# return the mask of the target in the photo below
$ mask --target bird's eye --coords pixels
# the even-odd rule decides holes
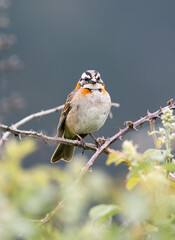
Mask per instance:
[[[87,77],[84,78],[85,81],[89,81],[89,78]]]
[[[100,79],[99,75],[96,79],[99,80],[100,80]]]

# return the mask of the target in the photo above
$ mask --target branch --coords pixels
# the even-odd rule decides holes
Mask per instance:
[[[33,119],[37,118],[41,118],[42,116],[49,115],[49,114],[57,112],[63,109],[64,105],[60,105],[60,106],[50,109],[46,110],[43,110],[41,111],[30,115],[12,125],[12,127],[16,129],[17,128],[32,120]],[[11,133],[11,132],[6,130],[7,132],[3,134],[2,138],[0,140],[0,147],[4,144],[8,137]],[[111,106],[114,107],[118,107],[121,106],[117,103],[111,103]]]
[[[97,149],[96,145],[89,143],[85,143],[85,149],[96,151],[94,155],[90,159],[82,170],[80,176],[82,176],[89,170],[96,160],[101,153],[104,152],[108,154],[114,151],[113,149],[109,149],[108,147],[114,142],[118,140],[121,140],[123,135],[132,130],[138,131],[136,127],[144,125],[142,124],[151,120],[154,120],[159,117],[167,106],[163,108],[160,107],[160,109],[153,113],[151,113],[148,111],[146,116],[134,122],[129,121],[125,122],[127,126],[123,129],[118,130],[120,131],[110,138],[107,139],[102,145],[102,146]],[[11,127],[4,125],[0,124],[0,129],[13,133],[14,135],[21,136],[21,135],[28,136],[42,140],[45,142],[56,143],[65,143],[69,145],[72,145],[77,146],[83,148],[82,144],[80,141],[61,138],[57,137],[57,138],[50,137],[34,131],[29,131],[19,130],[13,127],[16,125],[14,125]],[[50,114],[47,112],[52,112],[60,110],[62,107],[61,105],[60,107],[45,111],[35,114],[33,114],[24,119],[17,123],[19,124],[19,123],[27,121],[26,119],[32,119],[42,115]],[[175,109],[175,101],[173,104],[172,99],[168,102],[168,107],[171,109]]]
[[[115,150],[107,148],[111,145],[111,144],[117,140],[121,140],[123,135],[132,130],[138,131],[137,128],[138,126],[142,126],[143,123],[149,121],[153,119],[159,118],[163,111],[167,106],[163,108],[161,108],[155,112],[151,113],[148,111],[146,116],[140,119],[135,122],[127,121],[126,124],[128,126],[123,129],[120,129],[119,132],[110,138],[107,139],[102,145],[102,146],[97,149],[97,148],[95,144],[87,143],[86,142],[84,147],[81,142],[77,140],[63,139],[65,138],[55,137],[50,137],[34,131],[29,131],[19,130],[15,127],[17,124],[20,125],[34,118],[40,117],[47,114],[60,110],[63,106],[59,106],[59,107],[33,114],[25,118],[11,127],[1,124],[0,125],[0,129],[13,133],[15,135],[20,137],[21,135],[36,138],[49,143],[63,143],[76,146],[90,150],[96,151],[95,153],[87,163],[83,169],[81,175],[83,175],[89,170],[96,160],[101,153],[104,152],[108,154],[114,151]],[[168,107],[171,109],[175,109],[175,102],[173,103],[172,104],[172,100],[168,102]]]
[[[19,128],[18,127],[23,125],[33,119],[37,118],[41,118],[42,116],[57,112],[60,110],[63,110],[61,109],[65,106],[63,105],[47,110],[43,111],[43,110],[41,111],[30,115],[12,125],[14,129],[15,128]],[[0,147],[4,144],[11,132],[9,131],[5,133],[4,133],[1,139],[0,140]]]
[[[21,130],[14,128],[14,125],[10,127],[2,124],[0,124],[0,129],[4,131],[8,131],[10,133],[14,134],[15,136],[19,136],[20,139],[22,135],[23,136],[26,136],[39,139],[45,142],[50,143],[64,143],[70,145],[78,146],[79,147],[83,147],[80,141],[76,140],[67,139],[59,137],[52,137],[42,134],[42,132],[39,133],[32,130],[31,131]],[[85,148],[87,149],[94,150],[94,152],[97,148],[95,144],[86,143],[86,144]]]
[[[81,177],[90,169],[100,154],[106,149],[114,142],[117,140],[121,140],[122,136],[126,134],[128,132],[132,130],[138,131],[137,127],[140,126],[142,126],[142,124],[149,121],[153,119],[154,120],[160,117],[160,116],[163,112],[167,106],[163,108],[161,106],[160,109],[153,113],[151,113],[148,111],[146,116],[140,119],[135,122],[127,121],[126,124],[128,126],[123,129],[120,129],[119,132],[110,138],[108,138],[104,144],[99,148],[97,150],[91,158],[87,163],[80,173]],[[172,99],[171,100],[167,102],[169,110],[170,109],[175,109],[175,101],[174,103]]]
[[[75,140],[67,139],[59,137],[52,137],[42,134],[42,132],[39,133],[32,130],[31,131],[21,130],[14,128],[14,125],[10,127],[2,124],[0,124],[0,128],[1,130],[6,131],[13,134],[18,137],[21,138],[21,136],[26,136],[34,138],[39,139],[47,143],[55,143],[53,144],[64,143],[69,145],[73,145],[84,149],[89,150],[97,151],[97,147],[95,144],[89,143],[85,143],[85,146],[81,141]],[[104,153],[108,154],[114,152],[114,150],[112,149],[104,149]]]

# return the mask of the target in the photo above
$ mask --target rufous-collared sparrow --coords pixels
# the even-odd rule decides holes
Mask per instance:
[[[110,96],[106,90],[102,79],[100,75],[97,71],[93,70],[89,70],[83,73],[75,89],[69,94],[66,102],[62,111],[60,119],[57,130],[57,136],[66,138],[74,140],[79,138],[83,138],[89,134],[101,128],[104,124],[107,118],[110,111],[111,105],[111,100]],[[57,147],[51,158],[51,162],[56,162],[60,160],[70,161],[73,155],[75,147],[71,145],[68,145],[60,143]]]

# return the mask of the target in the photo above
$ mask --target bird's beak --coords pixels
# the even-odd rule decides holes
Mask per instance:
[[[94,77],[90,80],[90,83],[94,84],[98,82],[97,81]]]

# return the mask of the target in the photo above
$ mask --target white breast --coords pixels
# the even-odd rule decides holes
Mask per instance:
[[[81,93],[77,93],[73,100],[71,104],[72,108],[68,115],[66,120],[66,124],[70,131],[73,132],[80,134],[87,134],[96,131],[101,128],[104,124],[108,116],[110,109],[111,105],[111,101],[110,97],[108,93],[104,94],[104,93],[97,90],[93,90],[92,94],[88,94],[84,97],[79,94]]]

